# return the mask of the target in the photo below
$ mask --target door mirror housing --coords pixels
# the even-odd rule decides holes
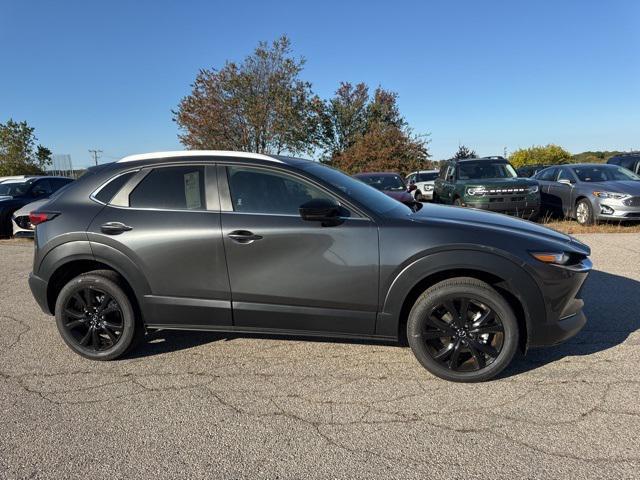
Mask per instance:
[[[559,178],[558,183],[565,185],[571,186],[572,184],[573,183],[569,180],[567,179],[560,179]]]
[[[308,201],[299,207],[299,212],[302,219],[306,221],[311,221],[320,222],[324,226],[333,226],[338,225],[343,222],[342,217],[348,215],[347,211],[335,201],[324,198],[319,198]]]

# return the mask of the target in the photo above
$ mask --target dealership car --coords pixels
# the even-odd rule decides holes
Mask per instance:
[[[416,205],[413,194],[409,193],[409,189],[400,175],[396,173],[384,172],[372,172],[370,173],[363,173],[355,174],[354,177],[382,192],[392,198],[412,208]]]
[[[435,202],[487,210],[518,216],[533,220],[538,216],[540,201],[539,187],[537,181],[527,178],[519,178],[515,170],[507,160],[498,156],[467,159],[451,159],[442,163],[439,177],[435,180],[434,197]]]
[[[588,225],[600,220],[614,220],[621,221],[640,220],[640,177],[627,169],[614,165],[588,164],[574,164],[551,167],[540,172],[534,177],[540,184],[543,208],[554,215],[576,219],[581,225]]]
[[[527,165],[516,169],[517,177],[532,177],[538,172],[548,167],[550,165],[536,164],[534,165]]]
[[[530,222],[489,212],[426,204],[417,212],[348,175],[317,162],[286,157],[235,152],[191,151],[136,155],[93,168],[30,217],[36,226],[34,263],[28,282],[35,298],[45,313],[54,314],[61,337],[73,351],[90,359],[109,360],[122,356],[150,328],[351,338],[388,341],[406,338],[420,363],[435,375],[454,381],[479,381],[493,378],[509,364],[517,350],[556,344],[574,335],[586,323],[579,292],[591,268],[590,248],[571,237]]]
[[[425,201],[429,201],[433,199],[434,182],[439,174],[439,170],[420,170],[422,171],[413,172],[406,177],[406,180],[409,185],[409,190],[413,195],[415,200],[419,202]]]
[[[34,238],[34,227],[30,221],[30,213],[36,210],[49,201],[49,199],[45,198],[28,204],[14,212],[12,216],[12,226],[13,236],[16,238]]]
[[[6,180],[0,183],[0,238],[11,236],[13,230],[12,225],[12,216],[15,211],[27,204],[39,199],[46,198],[73,180],[65,177],[45,176],[35,176],[31,177]]]

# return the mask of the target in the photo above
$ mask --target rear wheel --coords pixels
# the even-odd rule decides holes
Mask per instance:
[[[415,201],[420,202],[424,201],[423,198],[422,193],[418,190],[417,190],[414,195]]]
[[[443,281],[427,289],[416,301],[409,315],[407,326],[407,336],[409,344],[419,362],[433,374],[443,379],[460,382],[475,382],[488,380],[496,376],[509,365],[517,349],[519,334],[518,322],[509,304],[499,293],[486,283],[473,278],[461,277]]]
[[[74,351],[82,356],[94,360],[113,360],[123,355],[143,333],[142,327],[137,325],[133,305],[121,285],[118,276],[111,271],[88,272],[73,279],[63,287],[57,299],[55,310],[56,322],[60,334],[67,345]]]
[[[577,202],[576,209],[576,218],[577,222],[581,225],[592,225],[594,222],[594,218],[593,209],[591,204],[588,200],[584,198]]]

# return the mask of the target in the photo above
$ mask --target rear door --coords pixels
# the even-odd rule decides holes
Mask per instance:
[[[89,233],[94,253],[98,256],[110,256],[113,248],[125,254],[136,265],[148,282],[150,291],[144,298],[145,323],[156,326],[211,326],[232,324],[229,283],[221,234],[219,205],[215,166],[196,163],[150,167],[115,178],[112,182],[125,183],[118,192],[109,183],[94,195],[94,199],[103,199],[107,204],[91,223]]]
[[[299,206],[312,199],[323,198],[339,200],[320,186],[294,173],[274,167],[229,166],[221,166],[218,176],[222,211],[222,228],[232,294],[234,323],[237,327],[291,331],[373,334],[378,302],[378,234],[376,223],[355,209],[345,205],[349,213],[340,225],[324,226],[318,222],[303,221],[299,214]]]

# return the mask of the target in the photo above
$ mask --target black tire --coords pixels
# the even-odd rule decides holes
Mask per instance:
[[[581,225],[587,226],[595,223],[593,208],[589,200],[584,198],[577,202],[576,207],[576,221]],[[581,210],[581,209],[584,209],[584,215]]]
[[[415,201],[417,202],[421,202],[423,201],[422,194],[419,190],[417,190],[414,196]]]
[[[440,282],[427,289],[416,301],[410,312],[407,324],[407,336],[408,342],[416,358],[429,372],[443,379],[459,382],[478,382],[492,379],[508,366],[518,348],[519,332],[517,319],[508,302],[495,290],[485,282],[470,277],[457,277]]]
[[[455,206],[462,207],[462,202],[461,198],[457,197],[458,198],[455,198],[453,203]]]
[[[440,203],[439,197],[438,196],[434,188],[432,199],[432,203],[436,203],[436,204]]]
[[[56,325],[61,336],[65,342],[73,351],[86,358],[94,360],[111,360],[121,357],[145,335],[142,325],[137,320],[134,307],[125,290],[118,275],[114,272],[106,270],[87,272],[74,278],[63,287],[58,296],[55,308]]]

